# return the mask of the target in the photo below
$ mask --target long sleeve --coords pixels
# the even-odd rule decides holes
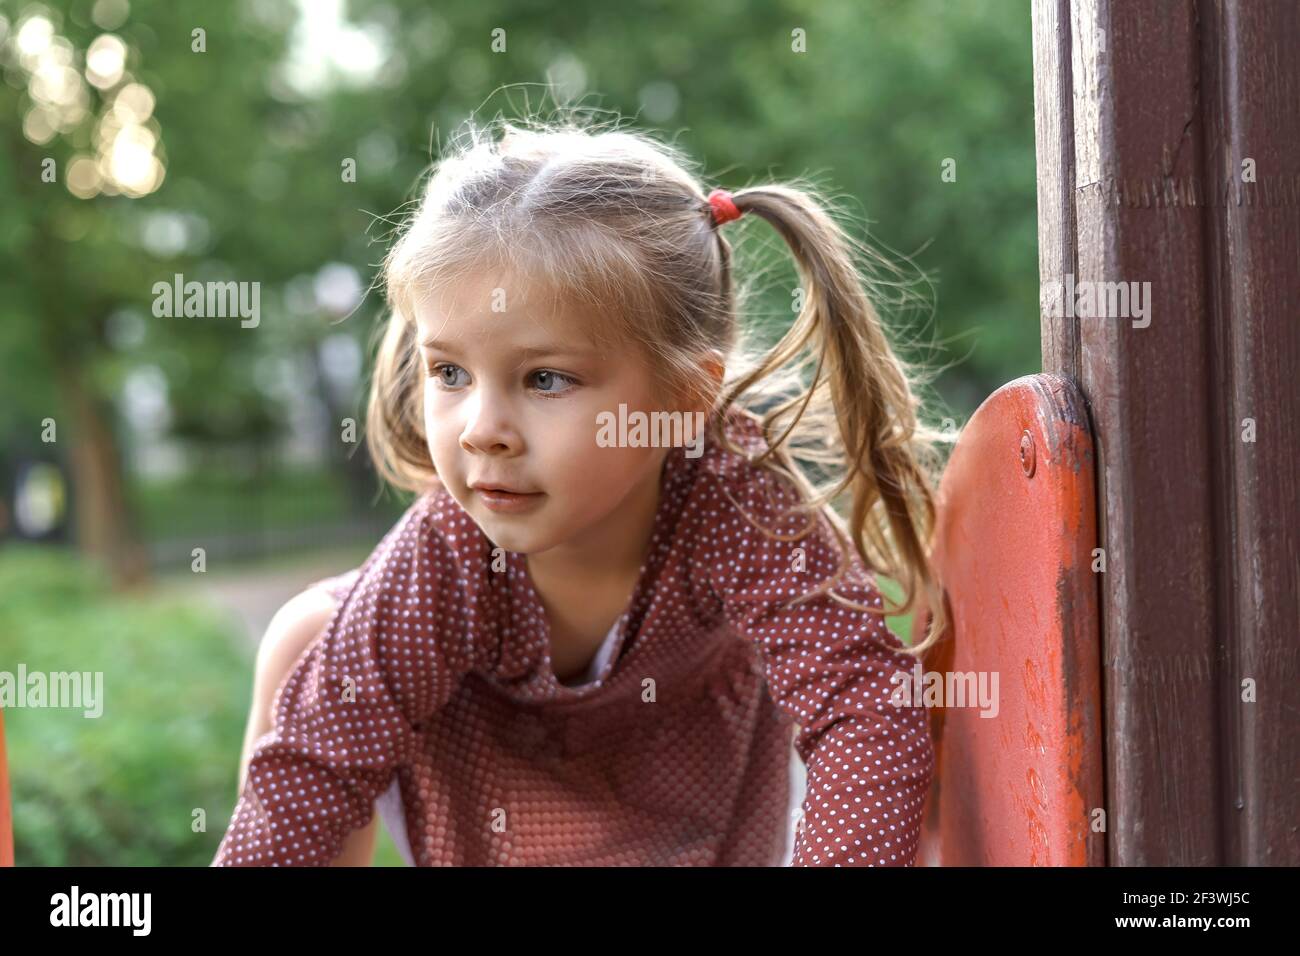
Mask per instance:
[[[336,858],[348,833],[369,823],[377,796],[385,790],[397,768],[408,759],[416,738],[415,726],[445,704],[471,665],[464,620],[445,542],[431,529],[427,497],[413,504],[365,562],[351,591],[279,689],[273,729],[259,739],[249,764],[246,781],[212,866],[324,866]]]
[[[806,792],[792,856],[794,866],[876,865],[909,866],[915,862],[923,808],[933,772],[934,754],[927,710],[891,703],[895,673],[911,673],[914,661],[878,615],[854,609],[823,593],[807,601],[783,607],[789,599],[808,593],[838,570],[840,550],[828,518],[817,514],[813,530],[797,542],[771,539],[745,519],[746,514],[787,538],[806,527],[808,515],[795,514],[779,521],[782,509],[797,498],[786,480],[763,471],[744,479],[716,477],[707,518],[710,527],[696,558],[711,601],[721,608],[729,626],[760,648],[768,691],[775,703],[800,726],[794,745],[807,770]],[[881,597],[860,561],[833,592],[859,605],[881,607]]]

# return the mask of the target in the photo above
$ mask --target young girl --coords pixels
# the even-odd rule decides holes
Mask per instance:
[[[239,800],[213,865],[317,865],[367,861],[376,807],[413,865],[777,865],[788,836],[791,741],[806,767],[806,790],[791,852],[794,865],[912,865],[934,761],[926,711],[891,703],[892,682],[934,638],[908,650],[887,630],[873,571],[891,575],[907,592],[902,607],[941,606],[928,556],[933,461],[905,367],[889,347],[853,254],[859,248],[808,191],[774,184],[706,195],[675,148],[626,130],[505,123],[502,136],[475,126],[435,168],[417,213],[383,264],[391,315],[373,376],[367,443],[383,476],[419,496],[360,569],[317,586],[285,607],[271,630],[292,636],[261,656],[280,667],[258,683],[279,687],[270,732],[255,733]],[[802,280],[795,323],[768,354],[749,358],[739,338],[730,244],[719,228],[747,213],[767,221],[790,247]],[[828,504],[847,489],[853,502],[847,524]]]

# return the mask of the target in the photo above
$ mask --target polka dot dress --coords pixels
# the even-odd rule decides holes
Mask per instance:
[[[790,747],[806,764],[806,790],[794,831],[792,865],[913,865],[934,758],[926,710],[892,705],[890,676],[914,665],[880,618],[823,594],[787,607],[838,570],[840,549],[824,515],[800,541],[769,539],[746,516],[785,538],[805,528],[806,517],[780,513],[798,498],[785,481],[714,443],[693,460],[679,447],[668,453],[650,549],[603,666],[584,685],[563,685],[552,672],[546,616],[522,555],[496,549],[448,493],[440,490],[416,500],[360,568],[327,582],[339,599],[334,616],[279,688],[274,728],[257,741],[245,784],[213,866],[324,866],[337,856],[348,833],[369,823],[378,798],[396,781],[411,857],[417,865],[773,866],[784,862],[790,825]],[[869,571],[857,563],[834,592],[850,602],[881,606]],[[764,447],[755,421],[737,411],[728,421],[729,435],[750,454]]]

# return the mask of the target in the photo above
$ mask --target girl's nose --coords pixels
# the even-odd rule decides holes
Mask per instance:
[[[520,444],[518,434],[511,422],[508,403],[485,395],[481,390],[467,405],[468,417],[463,428],[460,443],[465,450],[489,454],[509,453],[517,450]]]

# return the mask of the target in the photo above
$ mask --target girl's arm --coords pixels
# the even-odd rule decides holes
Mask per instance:
[[[709,528],[695,535],[700,542],[693,563],[707,599],[721,609],[731,627],[760,648],[769,696],[799,727],[794,744],[807,770],[805,794],[791,865],[911,866],[915,861],[922,813],[933,772],[935,757],[926,708],[895,706],[895,675],[910,675],[914,660],[902,652],[902,643],[887,629],[882,615],[854,609],[823,593],[801,604],[783,605],[791,598],[810,592],[839,569],[840,549],[828,518],[819,515],[813,530],[797,542],[771,539],[745,520],[744,513],[785,536],[803,529],[807,519],[802,514],[780,521],[780,510],[796,499],[789,487],[767,472],[746,482],[721,479],[700,514],[710,514]],[[855,604],[879,607],[883,599],[861,564],[834,592]]]
[[[417,726],[444,705],[475,662],[468,638],[467,613],[451,548],[434,526],[427,497],[416,501],[370,556],[316,638],[309,641],[276,695],[271,730],[256,738],[237,805],[213,866],[325,866],[341,858],[350,834],[373,822],[375,802],[417,745]]]
[[[242,750],[239,774],[239,791],[243,790],[249,762],[257,740],[272,729],[275,694],[311,642],[320,636],[337,606],[337,601],[327,588],[315,585],[297,595],[280,608],[269,624],[258,650],[252,703]],[[372,862],[379,819],[374,817],[365,827],[351,832],[346,839],[342,853],[332,862],[332,866],[368,866]]]

